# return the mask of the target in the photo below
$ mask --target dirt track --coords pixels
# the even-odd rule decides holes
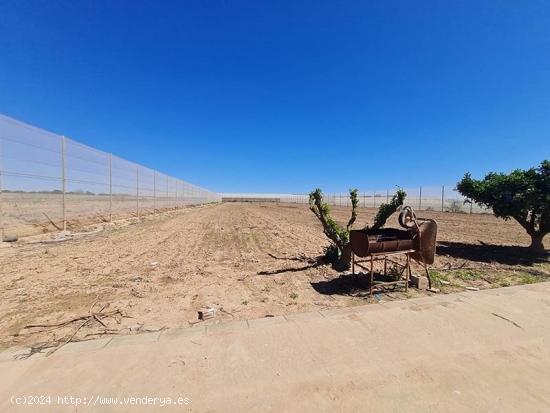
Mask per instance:
[[[63,339],[74,330],[74,325],[40,333],[23,327],[30,323],[51,323],[88,313],[92,303],[109,304],[110,309],[118,309],[135,318],[104,320],[109,328],[124,333],[187,325],[197,320],[197,309],[206,306],[218,309],[216,319],[251,318],[361,304],[377,298],[365,298],[360,285],[350,284],[349,280],[336,278],[338,274],[328,266],[318,265],[315,260],[328,242],[316,220],[304,205],[281,205],[221,204],[168,212],[156,217],[115,225],[87,238],[51,244],[29,244],[24,241],[0,248],[0,287],[3,296],[0,306],[0,347]],[[504,273],[508,283],[514,284],[515,264],[534,269],[544,279],[549,272],[545,262],[540,265],[524,259],[518,248],[485,247],[482,243],[507,245],[528,244],[527,237],[516,223],[497,220],[491,216],[425,212],[439,221],[440,254],[435,264],[437,268],[473,261],[487,268],[499,285]],[[94,337],[105,332],[99,324],[84,327],[78,334],[79,339]],[[381,298],[387,301],[426,293],[410,290],[408,295],[398,292]],[[361,225],[373,216],[374,211],[361,209],[357,223]],[[336,208],[335,215],[341,222],[347,218],[349,210]],[[470,280],[480,287],[495,286],[486,281]],[[448,289],[455,290],[461,285],[451,284]]]

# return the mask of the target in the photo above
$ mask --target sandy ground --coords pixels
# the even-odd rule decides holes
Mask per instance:
[[[37,355],[21,360],[15,352],[0,352],[0,411],[11,412],[248,412],[522,412],[550,412],[549,372],[550,368],[550,323],[550,282],[504,288],[452,294],[277,317],[227,323],[128,336],[120,336],[69,344],[50,356]]]
[[[113,220],[137,216],[139,211],[140,216],[150,214],[153,210],[162,211],[203,203],[202,199],[188,196],[184,199],[181,195],[177,198],[173,196],[165,196],[161,193],[156,200],[151,196],[140,195],[139,199],[133,196],[113,195],[110,203],[109,195],[66,194],[66,207],[67,229],[72,230],[78,230],[81,226],[109,221],[110,207]],[[15,235],[22,237],[57,231],[63,224],[63,198],[61,194],[30,193],[20,193],[0,192],[0,229],[3,229],[6,235]]]
[[[316,259],[329,243],[314,216],[304,205],[249,204],[218,204],[180,210],[104,226],[103,231],[78,239],[53,243],[31,243],[32,239],[25,239],[13,244],[3,243],[0,249],[0,346],[49,344],[66,340],[80,324],[74,322],[59,328],[23,328],[29,324],[49,324],[88,314],[91,309],[109,311],[119,310],[128,317],[116,316],[103,319],[104,326],[94,320],[81,328],[74,339],[81,340],[114,333],[123,334],[186,326],[197,321],[197,311],[203,307],[215,307],[217,315],[206,323],[222,320],[253,318],[357,305],[377,301],[389,301],[429,294],[409,288],[409,294],[399,291],[373,297],[366,297],[364,283],[339,274],[327,265],[320,265]],[[484,288],[545,280],[550,277],[548,261],[530,258],[524,249],[515,246],[528,244],[528,238],[515,222],[498,220],[491,216],[427,212],[421,215],[438,220],[440,244],[434,272],[442,292],[461,291],[466,285]],[[361,208],[357,222],[360,226],[373,218],[375,210]],[[348,218],[348,208],[334,208],[335,217],[342,222]],[[449,267],[459,269],[446,272]]]

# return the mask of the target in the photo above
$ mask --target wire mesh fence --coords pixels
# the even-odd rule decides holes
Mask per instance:
[[[428,210],[459,213],[491,213],[492,211],[478,206],[459,194],[453,185],[436,186],[411,188],[403,188],[407,194],[405,203],[417,210]],[[230,194],[221,194],[223,202],[276,202],[302,204],[309,204],[309,194],[270,194],[248,193]],[[358,191],[359,207],[377,208],[383,203],[389,202],[397,189]],[[339,193],[327,193],[323,195],[325,202],[333,206],[351,206],[349,191]]]
[[[23,235],[46,231],[54,227],[65,230],[69,223],[84,221],[110,221],[116,217],[139,216],[161,210],[220,201],[220,195],[205,189],[85,145],[71,139],[48,132],[0,114],[0,231],[11,230]]]

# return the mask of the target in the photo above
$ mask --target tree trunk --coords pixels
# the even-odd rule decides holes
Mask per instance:
[[[352,249],[351,251],[351,246],[348,242],[340,251],[340,257],[338,261],[335,265],[335,269],[339,270],[340,271],[348,270],[350,268],[351,264],[351,257]]]
[[[532,234],[531,237],[531,244],[529,248],[534,251],[537,252],[544,252],[545,250],[543,242],[544,235],[542,234]]]

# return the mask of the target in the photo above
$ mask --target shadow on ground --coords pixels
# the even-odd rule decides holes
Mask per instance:
[[[296,272],[303,271],[308,269],[315,268],[327,264],[324,256],[320,256],[312,258],[302,255],[295,257],[278,257],[272,254],[267,254],[272,258],[276,260],[291,261],[295,261],[307,264],[299,267],[283,268],[275,270],[271,270],[261,271],[256,274],[260,275],[275,275],[287,272]]]
[[[327,295],[336,295],[357,296],[368,295],[370,286],[369,278],[366,274],[348,275],[347,274],[330,280],[317,282],[312,282],[311,285],[314,290],[320,294]],[[378,273],[374,273],[374,281],[382,281],[386,282],[395,280],[391,277]]]
[[[467,260],[487,263],[496,262],[508,265],[524,265],[529,266],[535,263],[549,262],[549,253],[541,254],[535,254],[528,247],[493,245],[484,243],[476,244],[471,244],[456,242],[446,242],[439,241],[436,250],[437,255],[444,255]]]

